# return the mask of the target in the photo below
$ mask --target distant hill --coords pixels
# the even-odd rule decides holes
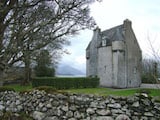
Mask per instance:
[[[56,70],[56,75],[61,75],[64,76],[62,75],[66,76],[64,75],[71,76],[85,76],[85,73],[75,68],[70,66],[71,65],[61,64],[59,65],[58,66]]]

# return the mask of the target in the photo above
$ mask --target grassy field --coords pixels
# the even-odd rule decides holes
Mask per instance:
[[[138,88],[126,89],[120,89],[104,88],[86,88],[84,89],[76,89],[60,90],[62,91],[70,93],[88,94],[92,94],[96,95],[105,96],[111,95],[118,96],[130,96],[136,94],[134,93],[143,92],[141,91],[149,93],[149,95],[154,96],[160,96],[160,89],[142,89]],[[14,89],[15,91],[19,92],[24,91],[31,90],[33,89],[31,85],[26,86],[14,85],[8,85],[10,86],[5,86],[5,87]]]
[[[31,85],[22,86],[17,84],[18,85],[8,85],[3,87],[10,88],[11,88],[18,92],[24,91],[31,90],[33,89]]]
[[[87,88],[85,89],[75,89],[65,90],[66,92],[73,93],[88,94],[92,94],[106,96],[110,95],[119,96],[130,96],[135,94],[136,93],[143,92],[141,91],[149,93],[149,95],[154,96],[160,96],[160,89],[142,89],[138,88],[134,89],[119,89],[103,88]]]

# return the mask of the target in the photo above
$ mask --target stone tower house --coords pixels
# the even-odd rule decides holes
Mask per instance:
[[[94,29],[93,37],[86,50],[86,54],[87,64],[86,62],[87,68],[87,76],[93,77],[96,76],[100,78],[100,85],[105,87],[126,88],[135,87],[139,87],[141,83],[141,63],[142,57],[141,50],[135,35],[132,28],[132,22],[127,19],[125,20],[124,20],[123,24],[104,31],[102,31],[98,28]]]

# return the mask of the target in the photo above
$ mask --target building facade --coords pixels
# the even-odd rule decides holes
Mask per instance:
[[[123,88],[139,87],[141,83],[141,67],[142,57],[141,50],[135,35],[132,28],[132,24],[130,20],[126,19],[127,20],[124,20],[123,24],[104,31],[102,31],[98,28],[95,29],[93,35],[92,39],[89,44],[86,50],[86,59],[87,70],[86,72],[88,77],[94,77],[96,76],[100,78],[100,86],[106,87]]]

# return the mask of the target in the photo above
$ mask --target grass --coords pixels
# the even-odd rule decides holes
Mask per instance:
[[[92,94],[96,95],[105,96],[111,95],[118,96],[129,96],[133,95],[138,92],[145,92],[149,93],[149,95],[154,97],[155,96],[160,96],[160,89],[143,89],[139,88],[125,89],[120,89],[104,88],[86,88],[82,89],[76,89],[60,90],[62,91],[70,93],[88,94]],[[33,89],[31,85],[26,86],[16,85],[7,85],[9,86],[4,86],[10,88],[11,88],[18,92],[26,91],[31,90]]]
[[[22,85],[17,84],[13,85],[8,85],[4,87],[12,88],[16,91],[18,92],[27,91],[33,89],[32,86],[33,85],[20,86]]]
[[[149,95],[154,96],[152,97],[156,96],[160,96],[160,89],[143,89],[139,88],[127,89],[119,89],[103,88],[88,88],[84,89],[75,89],[65,90],[66,92],[73,93],[88,94],[93,94],[103,96],[113,95],[116,96],[129,96],[133,95],[138,92],[143,91],[148,91]]]

